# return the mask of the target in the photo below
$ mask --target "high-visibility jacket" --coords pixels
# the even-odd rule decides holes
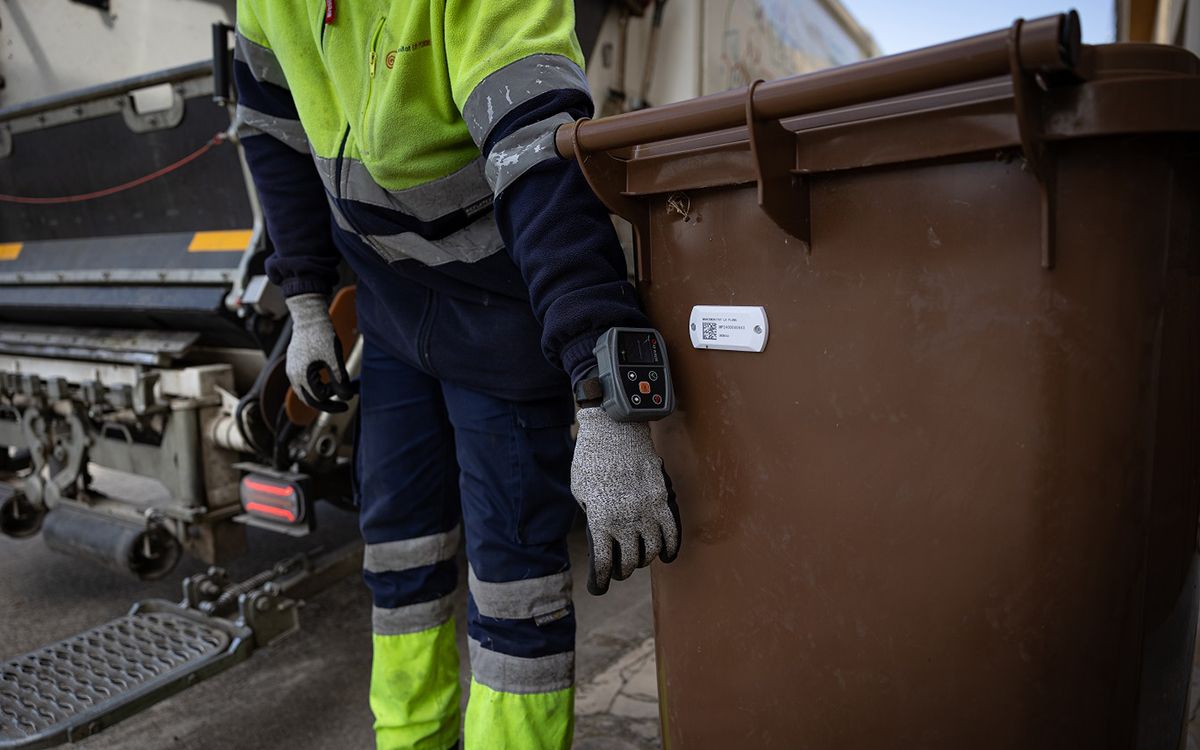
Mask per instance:
[[[287,296],[331,290],[343,257],[357,277],[360,328],[399,357],[437,375],[508,398],[536,397],[567,386],[562,370],[578,379],[594,364],[592,349],[600,333],[615,325],[646,325],[607,213],[590,191],[576,165],[556,156],[552,136],[559,125],[592,113],[570,0],[239,0],[234,73],[238,91],[238,128],[275,249],[266,270]]]

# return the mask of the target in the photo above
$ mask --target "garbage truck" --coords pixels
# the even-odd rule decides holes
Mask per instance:
[[[314,412],[291,393],[283,367],[290,325],[280,292],[265,276],[264,262],[272,247],[238,143],[234,93],[229,79],[234,0],[181,0],[169,4],[120,0],[12,0],[0,6],[0,41],[8,53],[0,64],[0,500],[0,535],[43,540],[53,550],[148,581],[167,577],[185,555],[213,566],[184,581],[181,602],[139,601],[127,616],[29,654],[15,656],[0,668],[0,748],[39,747],[86,736],[238,661],[298,627],[295,601],[359,566],[359,546],[313,554],[304,540],[315,528],[318,503],[353,512],[350,467],[356,408],[337,415]],[[696,2],[579,0],[577,26],[600,116],[618,115],[771,78],[847,63],[878,54],[873,41],[836,0],[707,0]],[[244,581],[230,580],[223,566],[245,554],[249,526],[295,538],[295,555]],[[354,279],[346,277],[330,307],[353,375],[361,347],[354,316]],[[114,681],[112,668],[132,678]]]

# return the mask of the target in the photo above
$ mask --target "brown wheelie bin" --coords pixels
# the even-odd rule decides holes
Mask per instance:
[[[636,228],[640,291],[670,350],[680,408],[653,429],[680,498],[684,543],[678,561],[653,571],[662,732],[671,750],[766,748],[1164,748],[1180,748],[1197,612],[1197,515],[1200,487],[1200,61],[1182,49],[1145,45],[1082,46],[1072,14],[1023,22],[992,34],[558,130],[558,151],[578,161],[596,192]]]

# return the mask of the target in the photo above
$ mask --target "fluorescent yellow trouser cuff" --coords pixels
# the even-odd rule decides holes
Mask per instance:
[[[515,694],[496,691],[472,679],[464,732],[466,750],[567,750],[571,747],[574,723],[574,691],[573,687],[546,693]]]
[[[402,635],[373,635],[373,657],[370,687],[370,705],[375,717],[377,750],[449,750],[458,741],[460,726],[460,694],[457,652],[453,620],[431,629]]]

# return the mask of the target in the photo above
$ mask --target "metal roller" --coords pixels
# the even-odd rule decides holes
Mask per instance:
[[[143,580],[156,580],[168,574],[180,559],[181,548],[177,539],[166,530],[156,526],[134,524],[67,506],[58,506],[48,513],[43,523],[42,534],[48,547],[58,552],[90,560]]]

